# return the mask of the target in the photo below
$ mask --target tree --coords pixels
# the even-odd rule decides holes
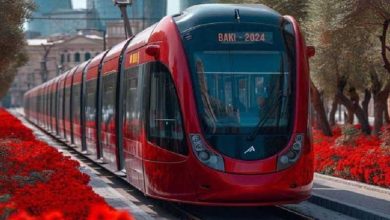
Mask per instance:
[[[22,65],[26,62],[26,56],[23,55],[24,39],[23,28],[23,24],[33,8],[33,3],[29,0],[0,0],[0,7],[2,11],[0,14],[0,98],[2,98],[10,86],[16,73],[15,69]]]
[[[348,122],[352,123],[355,114],[362,126],[362,131],[367,134],[370,134],[370,128],[365,108],[361,107],[359,101],[359,93],[363,94],[367,89],[368,67],[371,62],[367,59],[366,52],[371,49],[371,43],[369,35],[358,26],[354,25],[349,25],[345,21],[355,6],[353,0],[332,0],[326,1],[314,0],[310,0],[308,6],[308,17],[306,25],[309,34],[308,38],[310,43],[315,45],[317,52],[312,64],[312,78],[320,90],[323,90],[325,94],[333,100],[331,113],[330,118],[333,125],[334,121],[334,114],[337,103],[344,105],[348,111]],[[365,98],[362,103],[366,106],[370,96],[364,96]]]
[[[369,71],[371,83],[371,90],[374,101],[374,134],[378,134],[383,124],[383,117],[389,122],[387,100],[389,96],[390,88],[390,62],[389,57],[390,47],[389,38],[390,12],[390,0],[372,0],[368,1],[362,0],[354,0],[353,2],[355,6],[348,17],[346,18],[346,22],[351,25],[355,25],[360,27],[374,39],[372,48],[370,56],[370,60],[374,65],[371,66]],[[383,66],[381,69],[377,66]]]

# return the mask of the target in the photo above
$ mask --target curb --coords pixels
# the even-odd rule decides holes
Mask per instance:
[[[378,186],[368,184],[359,182],[353,180],[349,180],[322,174],[318,173],[314,173],[314,179],[330,181],[342,184],[356,187],[367,190],[383,194],[387,194],[390,198],[390,189]]]
[[[380,220],[389,220],[390,216],[379,213],[376,213],[369,210],[363,207],[342,203],[331,198],[324,196],[320,196],[312,192],[312,196],[308,199],[309,202],[322,207],[353,217],[359,219]]]

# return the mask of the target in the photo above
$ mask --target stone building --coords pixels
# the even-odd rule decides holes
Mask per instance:
[[[47,79],[48,80],[56,76],[62,72],[93,57],[103,51],[103,38],[95,35],[79,35],[65,36],[57,36],[44,39],[31,39],[27,40],[27,45],[25,49],[29,59],[28,63],[22,67],[19,68],[12,86],[8,92],[8,97],[3,100],[3,106],[21,106],[23,102],[23,94],[30,89],[42,83]],[[45,62],[44,60],[45,48],[50,50],[46,59],[46,72],[45,69]]]

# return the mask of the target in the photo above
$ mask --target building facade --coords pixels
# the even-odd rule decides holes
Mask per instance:
[[[29,62],[24,66],[19,69],[13,84],[5,99],[9,100],[7,106],[21,106],[24,92],[42,83],[47,79],[51,79],[64,70],[69,69],[78,64],[96,55],[103,50],[103,39],[102,32],[105,31],[106,35],[107,49],[124,40],[125,40],[125,35],[123,22],[119,8],[113,4],[112,0],[87,0],[87,9],[72,9],[72,5],[71,0],[35,0],[38,9],[32,14],[32,18],[27,25],[26,37],[30,39],[27,40],[26,52],[29,58]],[[167,7],[167,0],[133,0],[133,4],[127,9],[132,30],[134,34],[139,32],[157,22],[166,15]],[[45,51],[44,47],[51,49],[44,63],[43,55]],[[95,33],[80,31],[78,30],[92,30],[92,29],[100,31]]]
[[[28,56],[29,60],[27,64],[19,68],[13,83],[6,97],[7,103],[2,103],[8,107],[15,107],[22,106],[23,98],[24,93],[30,89],[44,82],[44,78],[50,79],[67,70],[95,56],[103,51],[103,40],[101,37],[94,35],[80,35],[64,36],[42,39],[33,39],[27,40],[26,52]],[[44,55],[45,51],[44,47],[50,48],[46,61],[47,77],[43,69]]]

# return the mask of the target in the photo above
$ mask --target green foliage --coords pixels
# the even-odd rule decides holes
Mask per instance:
[[[347,79],[348,85],[362,91],[369,86],[368,81],[368,70],[371,63],[369,51],[375,46],[369,33],[356,24],[350,24],[346,21],[355,7],[354,0],[330,0],[326,1],[314,0],[309,0],[308,9],[308,18],[305,25],[308,35],[308,42],[316,47],[316,55],[311,63],[312,78],[316,85],[320,90],[324,91],[326,95],[332,97],[336,90],[337,86],[337,80],[343,77]]]
[[[359,130],[355,127],[352,125],[349,124],[342,126],[341,131],[342,135],[338,138],[336,140],[336,146],[356,146],[356,140],[359,136],[361,134]]]
[[[12,82],[16,72],[16,68],[22,65],[26,62],[26,57],[23,53],[24,41],[23,24],[25,20],[30,14],[31,10],[34,8],[33,3],[29,0],[0,0],[0,11],[1,9],[0,18],[0,99],[8,89]]]

